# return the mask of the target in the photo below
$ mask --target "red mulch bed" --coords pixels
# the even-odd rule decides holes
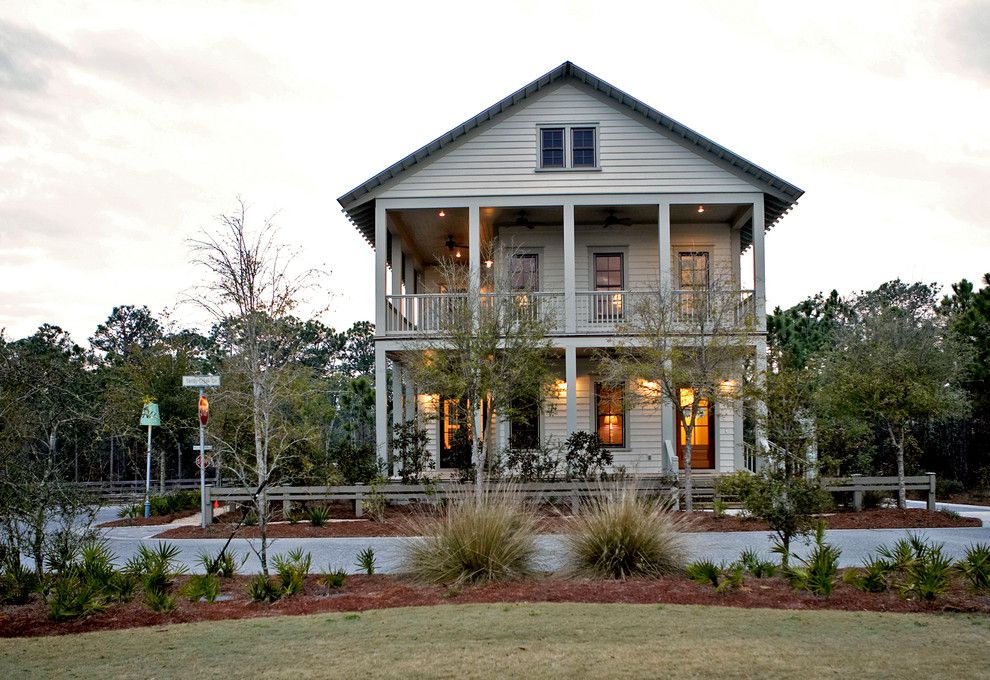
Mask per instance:
[[[368,519],[354,519],[352,509],[331,506],[333,510],[332,516],[343,521],[331,521],[321,528],[302,521],[296,524],[280,523],[269,524],[269,537],[276,538],[374,537],[410,535],[410,517],[423,510],[414,506],[390,507],[383,522],[378,522]],[[880,509],[858,512],[838,512],[823,516],[830,529],[842,529],[980,527],[982,522],[974,518],[955,517],[949,514],[921,509]],[[710,513],[697,512],[688,531],[705,532],[767,531],[767,525],[759,520],[729,516],[716,518]],[[203,538],[227,538],[235,525],[220,521],[204,530],[197,526],[176,527],[157,534],[155,538],[170,539]],[[564,516],[549,514],[541,520],[541,533],[559,533],[566,530],[568,520]],[[257,539],[259,530],[255,527],[241,527],[237,535]]]
[[[124,518],[103,523],[97,526],[103,528],[135,526],[152,526],[168,524],[177,520],[198,514],[199,510],[187,510],[158,516],[154,516],[147,518],[142,517],[138,518]]]
[[[712,587],[700,585],[680,575],[654,580],[602,581],[548,577],[455,589],[444,586],[418,585],[396,576],[349,576],[343,589],[329,593],[314,576],[309,577],[304,593],[268,605],[253,602],[246,596],[247,582],[254,577],[242,576],[224,581],[222,592],[234,596],[234,600],[212,603],[192,603],[176,594],[177,610],[170,614],[153,613],[136,597],[132,602],[111,607],[103,613],[82,619],[58,623],[48,620],[45,605],[38,599],[24,606],[0,606],[0,637],[40,636],[152,626],[207,620],[220,620],[445,604],[535,602],[694,604],[753,608],[941,613],[946,612],[970,612],[990,614],[990,597],[976,595],[956,583],[948,593],[931,603],[903,599],[891,592],[877,594],[861,592],[840,581],[832,597],[826,600],[791,588],[779,578],[767,579],[746,578],[742,589],[719,594]]]

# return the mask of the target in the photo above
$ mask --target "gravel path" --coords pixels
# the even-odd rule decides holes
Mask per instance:
[[[379,572],[392,573],[399,569],[400,546],[405,539],[394,537],[372,538],[286,538],[276,540],[271,549],[272,554],[300,548],[312,552],[314,569],[322,570],[328,566],[345,568],[352,573],[357,571],[355,564],[358,553],[369,546],[375,550]],[[690,559],[709,558],[718,561],[735,560],[743,549],[752,548],[769,555],[771,543],[767,532],[709,532],[686,534]],[[840,566],[856,566],[880,545],[892,543],[907,534],[904,529],[879,529],[875,530],[831,530],[826,538],[842,550]],[[961,556],[966,547],[976,542],[990,543],[990,526],[982,527],[922,529],[914,530],[930,539],[944,543],[948,554],[955,557]],[[137,552],[140,543],[155,545],[158,539],[151,538],[171,525],[148,527],[121,527],[102,530],[122,563]],[[202,571],[196,556],[204,550],[217,552],[225,542],[221,539],[174,539],[169,541],[181,549],[180,558],[193,573]],[[542,569],[555,570],[563,565],[565,554],[562,537],[558,535],[543,535],[538,538],[539,562]],[[237,538],[231,544],[239,555],[248,555],[243,571],[247,573],[255,572],[261,567],[251,548],[251,540]],[[116,517],[114,511],[108,508],[102,522]],[[799,555],[806,550],[802,544],[794,548]]]

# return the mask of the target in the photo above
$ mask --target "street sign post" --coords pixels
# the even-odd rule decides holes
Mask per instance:
[[[146,474],[146,495],[144,507],[144,517],[147,518],[151,516],[150,501],[150,478],[152,447],[152,426],[160,426],[160,417],[159,406],[155,403],[145,403],[139,422],[140,426],[148,426],[147,447]]]
[[[199,445],[198,450],[200,454],[197,458],[196,462],[200,472],[201,512],[201,525],[204,530],[207,526],[207,513],[205,489],[205,470],[210,461],[206,458],[205,430],[209,417],[209,404],[204,392],[205,387],[220,387],[220,375],[193,375],[191,376],[182,376],[183,386],[198,388],[199,394],[198,406],[199,428]]]

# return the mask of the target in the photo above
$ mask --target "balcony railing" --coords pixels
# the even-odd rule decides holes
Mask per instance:
[[[386,335],[419,335],[440,333],[451,329],[455,324],[469,323],[471,310],[468,305],[468,295],[464,293],[436,293],[432,294],[396,295],[386,296]],[[510,323],[516,321],[542,319],[553,333],[563,330],[563,292],[508,292],[504,293],[480,293],[480,310],[495,310],[504,315],[502,323]]]
[[[427,293],[421,294],[386,296],[385,335],[406,336],[437,334],[469,319],[468,295],[464,293]],[[671,294],[671,322],[683,326],[684,332],[691,332],[691,327],[704,320],[715,321],[725,327],[742,326],[755,318],[754,290],[673,290]],[[634,317],[649,298],[658,299],[656,291],[615,291],[576,291],[575,296],[576,310],[575,331],[584,334],[611,334],[635,329]],[[500,313],[520,319],[540,318],[546,322],[550,334],[563,334],[567,328],[564,311],[564,292],[532,292],[480,293],[480,309],[498,309]]]

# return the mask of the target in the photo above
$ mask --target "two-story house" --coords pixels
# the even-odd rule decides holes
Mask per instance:
[[[615,464],[642,475],[674,470],[685,442],[673,406],[627,408],[617,389],[598,380],[593,354],[614,341],[615,329],[637,292],[662,287],[687,298],[716,285],[736,298],[757,323],[748,333],[758,368],[765,363],[765,233],[795,204],[803,191],[571,63],[562,64],[338,198],[344,212],[375,250],[376,431],[379,457],[387,460],[389,424],[420,416],[428,419],[433,453],[439,469],[451,467],[450,434],[455,428],[441,395],[418,394],[401,362],[417,339],[436,331],[436,314],[444,309],[444,297],[456,294],[438,285],[437,266],[445,258],[463,258],[476,281],[482,266],[485,243],[495,238],[514,243],[518,275],[526,279],[526,287],[561,310],[551,336],[558,354],[556,408],[523,426],[541,439],[582,430],[596,432],[613,451]],[[693,469],[727,472],[745,467],[742,408],[707,408],[699,419],[694,436]],[[499,444],[507,443],[515,424],[499,423]],[[393,398],[388,400],[389,365]]]

